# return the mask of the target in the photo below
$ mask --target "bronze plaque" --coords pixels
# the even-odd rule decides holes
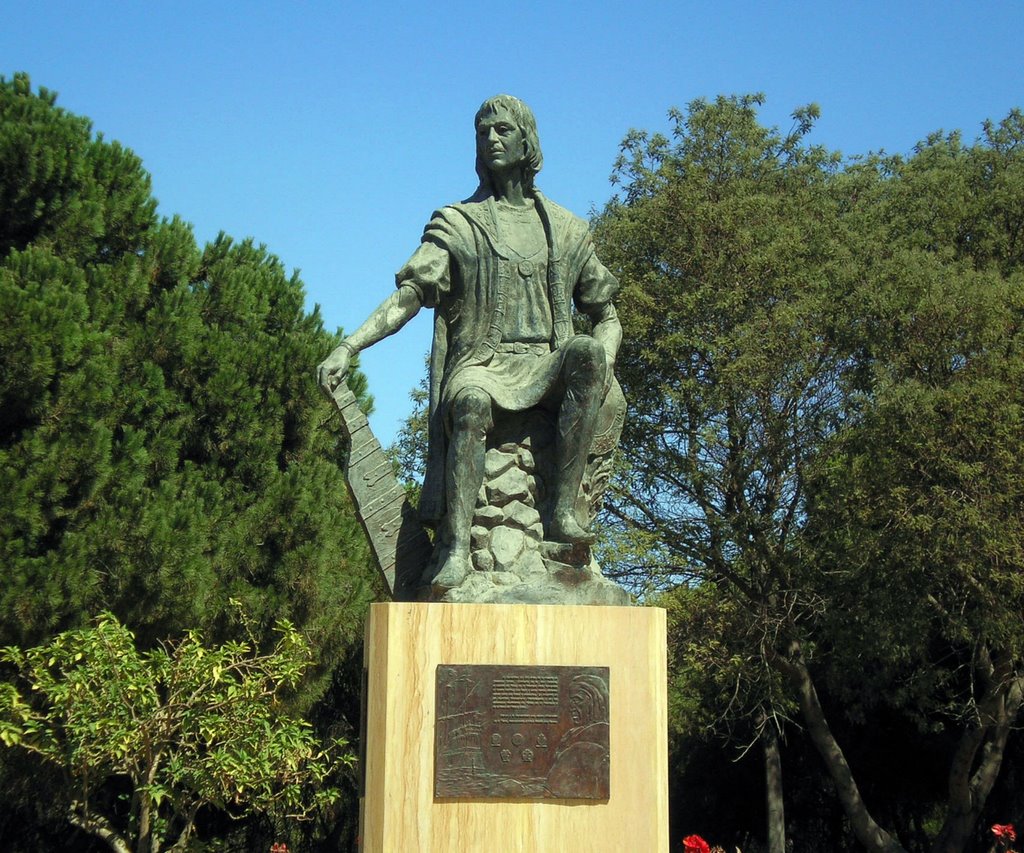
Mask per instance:
[[[609,799],[609,668],[603,667],[465,665],[440,665],[436,671],[435,798]]]

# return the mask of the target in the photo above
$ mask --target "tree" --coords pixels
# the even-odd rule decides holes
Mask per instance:
[[[429,357],[424,358],[424,373],[419,383],[411,390],[409,395],[413,408],[408,417],[404,420],[396,438],[387,451],[408,494],[414,505],[418,505],[420,489],[425,472],[428,444],[429,366]]]
[[[920,730],[943,735],[949,755],[944,813],[932,847],[934,851],[961,851],[970,840],[996,781],[1024,693],[1024,585],[1024,541],[1021,537],[1024,476],[1021,460],[1024,364],[1022,258],[1017,244],[1024,220],[1024,120],[1017,110],[999,125],[986,122],[983,140],[965,147],[958,134],[930,136],[910,158],[864,164],[880,172],[873,236],[882,250],[874,250],[859,308],[858,409],[820,458],[811,481],[808,538],[819,567],[842,568],[827,592],[830,601],[822,633],[830,639],[839,672],[857,668],[874,672],[885,702],[916,716]],[[831,687],[853,706],[863,706],[870,690],[856,698],[838,682]]]
[[[756,644],[770,646],[787,620],[814,606],[793,581],[792,543],[802,518],[802,467],[835,426],[838,403],[836,385],[843,358],[825,333],[833,321],[832,293],[845,272],[837,262],[837,207],[828,189],[839,160],[824,150],[801,144],[817,112],[813,107],[798,111],[793,131],[785,137],[756,123],[760,96],[691,103],[688,113],[671,112],[674,140],[634,132],[625,140],[615,176],[622,189],[597,222],[598,251],[620,278],[624,340],[618,372],[632,406],[621,444],[628,469],[611,506],[613,519],[655,545],[627,570],[648,585],[667,587],[691,580],[713,584],[725,595],[737,597],[735,630]],[[764,739],[766,756],[771,757],[787,704],[774,669],[757,664],[747,667],[737,710]],[[781,802],[774,802],[773,835],[780,836]]]
[[[684,678],[733,679],[726,720],[747,725],[749,742],[763,736],[769,783],[778,772],[772,743],[797,708],[859,842],[871,850],[902,850],[910,834],[883,829],[864,796],[826,708],[846,699],[844,728],[885,706],[931,732],[944,719],[951,785],[933,801],[942,817],[932,836],[935,850],[962,850],[982,809],[1018,706],[1019,590],[1019,466],[1008,458],[1020,456],[1018,347],[1020,320],[1019,236],[1024,215],[1019,113],[986,128],[986,139],[969,149],[955,136],[930,138],[913,157],[847,161],[804,142],[817,110],[798,110],[789,135],[761,127],[755,119],[759,96],[694,102],[685,114],[672,111],[672,139],[633,131],[627,138],[614,176],[622,188],[597,221],[598,252],[623,283],[620,311],[625,331],[618,372],[632,407],[622,442],[626,467],[609,512],[613,521],[648,546],[620,569],[649,589],[696,585],[707,599],[715,654],[681,656]],[[768,808],[771,849],[781,849],[781,807]],[[952,551],[939,572],[943,551],[926,537],[939,529]],[[678,636],[691,648],[701,631],[683,623]],[[696,598],[683,588],[673,596],[689,614]],[[968,723],[961,737],[953,733],[948,712]],[[988,636],[1000,641],[973,646],[968,638]],[[909,691],[899,678],[917,672]],[[912,556],[916,569],[900,574]]]
[[[218,643],[236,636],[231,599],[242,601],[268,645],[277,619],[287,618],[310,639],[318,657],[289,701],[301,712],[322,696],[359,635],[375,581],[367,548],[338,465],[345,448],[336,419],[314,385],[313,367],[339,340],[324,330],[318,310],[305,311],[302,282],[262,245],[223,236],[199,248],[187,222],[158,218],[148,175],[134,153],[93,133],[89,120],[62,111],[51,91],[33,92],[26,75],[0,81],[0,402],[0,558],[5,570],[0,592],[0,643],[32,647],[108,608],[135,633],[143,650],[192,628]],[[362,373],[353,370],[348,382],[367,410],[372,405]],[[0,823],[20,805],[9,796],[0,808]],[[19,811],[10,823],[28,826],[30,817]]]
[[[329,783],[330,776],[356,760],[341,740],[321,749],[307,724],[280,711],[281,692],[295,688],[312,660],[308,644],[287,620],[277,623],[278,642],[269,653],[258,653],[254,639],[207,648],[196,631],[144,653],[137,650],[133,634],[107,612],[91,627],[64,632],[46,644],[28,649],[5,648],[0,658],[17,669],[19,687],[7,681],[0,686],[0,742],[28,751],[61,768],[72,782],[66,817],[72,824],[102,840],[116,853],[188,849],[198,809],[209,804],[241,814],[256,810],[276,810],[298,818],[339,794]],[[126,778],[130,804],[126,812],[107,796],[113,779]]]
[[[304,312],[302,283],[263,247],[222,236],[201,251],[184,221],[157,221],[148,177],[130,151],[91,135],[88,122],[57,109],[52,93],[31,94],[25,76],[0,84],[0,224],[0,302],[6,319],[0,332],[0,551],[8,575],[0,597],[0,639],[29,645],[108,606],[149,642],[190,626],[217,634],[228,621],[228,598],[239,598],[266,630],[280,615],[294,620],[320,648],[323,679],[333,657],[359,630],[370,563],[337,462],[345,448],[309,369],[334,343],[316,312]],[[355,371],[352,385],[368,408],[365,377]]]

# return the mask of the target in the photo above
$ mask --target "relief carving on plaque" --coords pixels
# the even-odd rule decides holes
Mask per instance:
[[[609,799],[609,669],[603,667],[462,665],[442,665],[436,669],[435,796],[440,798]]]

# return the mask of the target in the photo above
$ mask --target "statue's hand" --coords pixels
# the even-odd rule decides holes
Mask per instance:
[[[332,395],[334,391],[344,380],[348,372],[353,353],[352,348],[343,342],[317,367],[317,380],[319,385],[327,394]]]

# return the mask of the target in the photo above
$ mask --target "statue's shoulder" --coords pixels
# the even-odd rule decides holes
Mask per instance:
[[[473,224],[489,224],[490,216],[485,203],[468,200],[448,204],[434,211],[431,217],[431,223],[441,223],[457,231],[467,229]]]
[[[477,200],[471,197],[470,199],[450,204],[443,208],[447,215],[464,221],[477,222],[489,222],[491,218],[490,210],[485,200]]]
[[[567,225],[587,227],[586,221],[569,210],[546,196],[540,196],[542,203],[547,211],[549,216],[553,222],[565,223]]]
[[[476,250],[480,240],[485,240],[495,249],[501,245],[492,207],[487,198],[470,197],[470,199],[448,205],[434,215],[440,218],[434,221],[443,221],[453,240],[470,250]]]
[[[458,254],[470,250],[475,243],[474,233],[474,225],[476,221],[473,210],[468,210],[465,202],[457,202],[435,209],[424,229],[423,241],[437,244],[449,251]]]
[[[589,233],[589,226],[588,222],[544,195],[537,193],[538,200],[543,207],[553,231],[563,240],[570,238],[578,241],[584,239]]]

